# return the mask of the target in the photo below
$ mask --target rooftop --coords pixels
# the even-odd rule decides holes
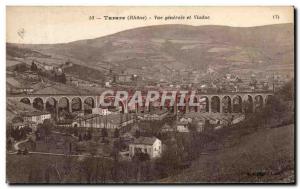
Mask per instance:
[[[74,119],[78,119],[80,118],[84,120],[92,119],[98,117],[99,117],[103,120],[107,119],[108,122],[118,124],[118,123],[122,123],[126,121],[130,120],[130,118],[127,118],[121,114],[110,114],[103,116],[102,116],[98,114],[88,114],[83,116],[78,116]],[[120,117],[123,116],[123,118]]]
[[[100,117],[100,115],[96,114],[86,114],[88,115],[78,116],[74,119],[81,119],[85,120],[92,119],[96,117]]]
[[[31,112],[24,112],[20,114],[24,117],[26,117],[37,116],[51,114],[49,112],[43,111],[33,111]]]
[[[140,137],[136,139],[135,139],[133,143],[134,144],[140,144],[149,145],[153,145],[154,143],[157,139],[156,137]]]

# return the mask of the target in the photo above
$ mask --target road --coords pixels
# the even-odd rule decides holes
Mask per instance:
[[[19,149],[19,145],[28,141],[28,137],[27,139],[25,139],[21,141],[16,142],[14,145],[14,148],[17,152]]]

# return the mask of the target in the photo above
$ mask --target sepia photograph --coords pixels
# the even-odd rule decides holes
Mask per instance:
[[[295,81],[294,6],[129,6],[6,6],[6,108],[6,132],[6,163],[6,183],[11,184],[230,184],[235,183],[266,184],[295,184]]]

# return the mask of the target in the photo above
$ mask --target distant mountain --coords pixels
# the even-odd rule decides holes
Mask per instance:
[[[54,57],[58,56],[70,59],[80,64],[96,69],[108,68],[142,74],[162,72],[162,76],[174,69],[178,70],[186,68],[194,70],[205,70],[210,66],[227,65],[229,68],[231,65],[248,66],[258,68],[257,65],[287,64],[288,65],[293,64],[294,50],[294,31],[293,24],[279,24],[254,27],[203,26],[175,25],[167,25],[151,26],[132,29],[99,38],[83,40],[62,44],[36,45],[23,45],[22,48],[31,49],[36,53]],[[7,44],[8,48],[16,44]]]

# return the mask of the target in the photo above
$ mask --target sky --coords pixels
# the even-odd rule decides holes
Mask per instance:
[[[95,38],[134,28],[152,25],[173,24],[184,24],[196,26],[205,25],[223,25],[237,27],[248,27],[274,24],[289,23],[293,23],[294,17],[294,12],[293,7],[289,6],[281,7],[223,7],[197,7],[193,6],[183,7],[120,7],[74,6],[8,6],[6,9],[6,42],[15,43],[38,44],[44,44],[65,43],[78,40]],[[168,20],[157,20],[154,16],[184,16],[186,19]],[[147,17],[147,20],[126,20],[130,15],[135,16]],[[105,20],[103,16],[118,17],[125,17],[125,20]],[[206,16],[210,19],[194,19],[194,15]],[[94,19],[90,19],[90,16],[94,16]],[[191,15],[191,19],[186,18]]]

